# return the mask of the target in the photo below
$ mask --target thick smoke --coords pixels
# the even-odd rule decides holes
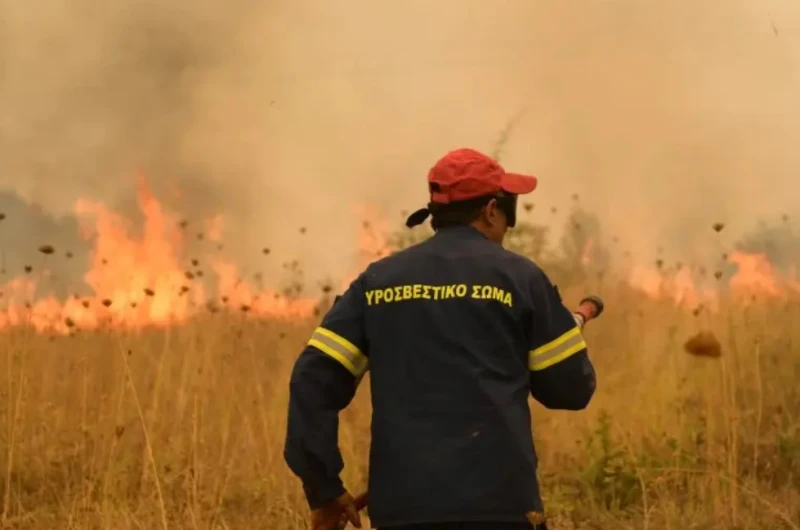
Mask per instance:
[[[633,252],[649,259],[658,244],[679,256],[705,253],[710,223],[725,220],[728,244],[761,219],[797,213],[800,117],[800,4],[787,0],[686,0],[542,1],[520,0],[290,1],[203,0],[43,0],[0,4],[0,185],[58,216],[68,211],[77,196],[92,196],[129,210],[137,173],[146,175],[169,202],[190,216],[225,214],[235,249],[245,260],[266,245],[282,256],[318,264],[316,274],[341,272],[353,258],[354,203],[374,201],[400,222],[399,212],[425,202],[423,179],[428,167],[447,149],[468,145],[489,151],[510,119],[519,117],[502,155],[507,167],[540,175],[541,186],[533,198],[535,220],[561,224],[562,217],[550,214],[550,206],[567,206],[573,193],[600,216],[607,232],[625,240]],[[298,238],[299,226],[308,226],[308,234]]]

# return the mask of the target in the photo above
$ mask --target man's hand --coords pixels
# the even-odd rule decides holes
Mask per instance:
[[[359,513],[353,498],[349,493],[346,492],[335,500],[319,509],[312,511],[311,516],[312,530],[340,530],[346,528],[348,522],[352,523],[356,529],[362,527]]]
[[[604,302],[597,296],[592,295],[584,298],[577,309],[573,312],[576,322],[581,329],[581,331],[588,322],[600,316],[604,309]]]

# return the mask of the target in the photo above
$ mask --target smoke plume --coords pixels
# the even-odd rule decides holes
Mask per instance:
[[[503,150],[503,162],[513,170],[533,172],[541,178],[533,216],[540,222],[562,223],[549,207],[566,205],[577,192],[584,206],[598,213],[607,232],[624,239],[634,253],[647,258],[659,244],[677,255],[702,253],[708,242],[704,230],[719,219],[728,223],[727,239],[746,232],[760,218],[797,213],[800,111],[800,4],[786,0],[673,0],[567,0],[556,2],[521,0],[288,1],[206,0],[42,0],[0,3],[0,186],[57,218],[70,212],[76,198],[89,196],[130,212],[137,174],[148,177],[167,202],[191,218],[223,213],[234,249],[245,261],[266,245],[287,258],[318,264],[319,274],[344,270],[354,255],[355,203],[375,202],[400,223],[399,211],[425,203],[424,177],[429,166],[447,150],[465,145],[490,151],[511,118],[518,118]],[[297,237],[300,225],[309,228],[306,236]]]

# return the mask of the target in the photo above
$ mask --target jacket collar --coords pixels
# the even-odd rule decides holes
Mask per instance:
[[[434,236],[436,239],[470,239],[489,240],[484,234],[474,227],[467,225],[458,225],[456,226],[451,226],[439,229]]]

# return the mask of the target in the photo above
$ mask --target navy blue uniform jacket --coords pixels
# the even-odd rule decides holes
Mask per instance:
[[[528,395],[551,409],[581,410],[588,404],[595,390],[595,376],[580,329],[549,279],[533,262],[498,245],[471,227],[444,228],[426,241],[371,264],[334,304],[301,353],[292,373],[285,458],[292,471],[301,478],[312,509],[323,505],[345,492],[339,476],[344,464],[338,446],[338,412],[349,404],[363,376],[369,370],[373,408],[369,476],[370,517],[377,527],[448,521],[523,522],[526,511],[543,511],[536,474],[537,461],[533,445]]]

